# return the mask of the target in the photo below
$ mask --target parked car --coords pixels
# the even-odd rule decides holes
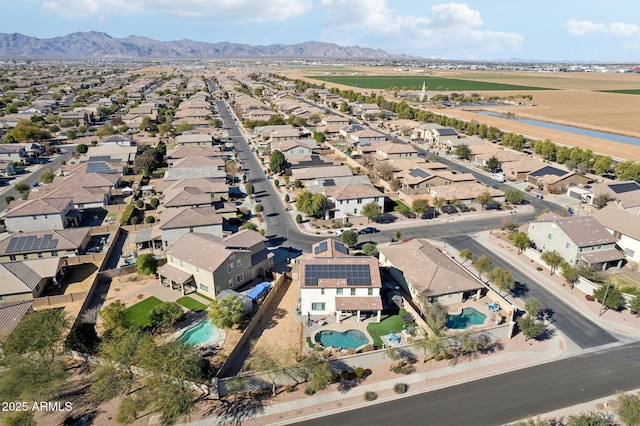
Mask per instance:
[[[372,227],[365,227],[358,231],[359,234],[365,234],[376,233],[380,231],[376,228]]]

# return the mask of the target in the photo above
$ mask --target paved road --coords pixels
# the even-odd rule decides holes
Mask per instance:
[[[516,282],[523,292],[521,297],[528,298],[534,297],[540,300],[544,309],[549,309],[553,310],[554,326],[568,338],[582,349],[592,348],[611,343],[616,342],[616,339],[600,327],[585,317],[575,309],[547,289],[534,279],[514,266],[507,260],[497,255],[489,249],[467,235],[455,235],[448,238],[449,244],[459,251],[465,248],[470,249],[475,256],[485,255],[489,257],[495,266],[510,270]]]
[[[386,403],[368,405],[364,408],[298,423],[307,426],[333,425],[368,426],[372,424],[413,426],[434,425],[494,425],[503,424],[540,413],[544,413],[609,396],[621,390],[626,391],[637,388],[640,381],[640,369],[636,367],[640,361],[640,342],[629,345],[591,353],[540,365],[409,397],[402,398]]]

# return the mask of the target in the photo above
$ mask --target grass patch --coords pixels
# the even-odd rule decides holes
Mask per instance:
[[[373,343],[375,347],[381,347],[383,343],[380,336],[389,334],[389,332],[396,333],[401,332],[404,328],[417,325],[415,322],[406,324],[402,318],[402,316],[408,314],[405,309],[397,309],[393,310],[385,310],[382,314],[380,323],[369,323],[366,330],[373,339]]]
[[[213,299],[199,292],[196,292],[195,294],[202,298],[211,302],[215,299]]]
[[[603,92],[608,93],[623,94],[636,95],[640,95],[640,89],[621,89],[619,90],[603,90],[599,92]]]
[[[154,307],[157,306],[164,302],[152,296],[124,310],[124,321],[129,324],[135,326],[142,328],[147,328],[151,326],[149,316]]]
[[[108,212],[106,216],[106,217],[110,218],[111,217],[115,217],[117,216],[117,212]]]
[[[392,87],[414,90],[419,90],[422,86],[424,82],[429,90],[464,91],[501,91],[544,90],[554,90],[549,88],[507,84],[492,82],[446,78],[422,76],[305,76],[311,79],[340,84],[348,86],[354,86],[360,89],[364,88],[375,89],[388,89]]]
[[[205,310],[207,306],[197,301],[192,298],[187,296],[184,296],[176,300],[176,304],[177,303],[186,308],[194,312],[200,312]]]

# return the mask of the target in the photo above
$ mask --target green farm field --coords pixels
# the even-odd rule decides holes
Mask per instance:
[[[383,90],[393,87],[400,89],[404,88],[412,90],[419,90],[422,86],[424,81],[428,90],[463,91],[497,91],[550,90],[549,88],[532,86],[506,84],[493,82],[479,81],[427,76],[306,76],[306,78],[365,89],[379,89]]]
[[[640,89],[633,89],[629,90],[607,90],[602,92],[610,93],[623,94],[636,95],[640,95]]]

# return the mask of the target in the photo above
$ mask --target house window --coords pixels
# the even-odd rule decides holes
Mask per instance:
[[[1,296],[0,294],[0,302],[4,302],[5,300],[4,296]]]
[[[242,273],[238,275],[237,274],[236,281],[238,284],[242,282],[244,280],[243,273]]]
[[[232,279],[229,279],[228,285],[229,283],[229,288],[232,288],[234,283],[233,277]]]
[[[182,267],[183,267],[183,263],[182,260],[179,260],[179,266]]]
[[[357,214],[357,209],[355,208],[354,207],[353,212],[354,215]]]
[[[10,255],[10,259],[11,261],[15,261],[16,260],[16,256],[14,255]]]
[[[321,295],[325,295],[325,289],[323,288],[319,289],[321,290]]]
[[[357,200],[357,204],[362,204],[362,199],[360,198],[358,199]]]
[[[596,250],[601,250],[602,246],[603,245],[598,245],[596,248]]]
[[[36,284],[35,289],[36,292],[40,292],[40,284]]]
[[[44,215],[44,219],[48,219],[48,215]]]
[[[38,252],[37,255],[39,259],[43,258],[43,254],[42,252]]]
[[[339,288],[337,289],[336,290],[336,295],[343,295],[343,288]]]
[[[238,259],[237,260],[236,264],[239,268],[241,265],[241,259],[240,258]]]
[[[194,232],[194,227],[189,227],[189,232],[192,233]]]
[[[195,270],[196,268],[196,273],[199,273],[199,267],[196,266]]]
[[[566,242],[565,244],[565,248],[569,250],[572,248],[572,243],[570,242]]]
[[[547,246],[546,247],[546,243],[543,243],[542,247],[542,251],[546,250]]]
[[[52,256],[57,257],[59,256],[59,252],[56,250],[51,252]]]
[[[209,287],[203,283],[199,283],[199,286],[200,290],[204,291],[205,292],[209,292]]]
[[[554,235],[552,233],[548,233],[547,238],[549,240],[553,240]]]
[[[324,311],[325,309],[325,303],[323,302],[316,302],[311,304],[311,310],[314,311]]]
[[[569,264],[574,264],[574,259],[573,258],[569,258]]]
[[[355,288],[351,288],[350,290],[350,294],[351,296],[355,296],[356,294],[356,290]]]
[[[368,296],[372,296],[373,294],[373,288],[368,288]]]
[[[169,263],[174,263],[173,257],[171,256],[169,256]]]
[[[28,260],[29,258],[28,254],[24,254],[23,257],[24,260]]]
[[[582,253],[584,249],[585,248],[579,248],[579,252]]]
[[[35,216],[32,216],[32,218],[33,220],[37,220],[37,216],[33,215]]]
[[[634,250],[633,250],[626,248],[624,250],[624,254],[628,257],[633,257],[635,253]]]
[[[234,266],[233,262],[229,264],[228,265],[228,273],[230,273],[234,271]]]

